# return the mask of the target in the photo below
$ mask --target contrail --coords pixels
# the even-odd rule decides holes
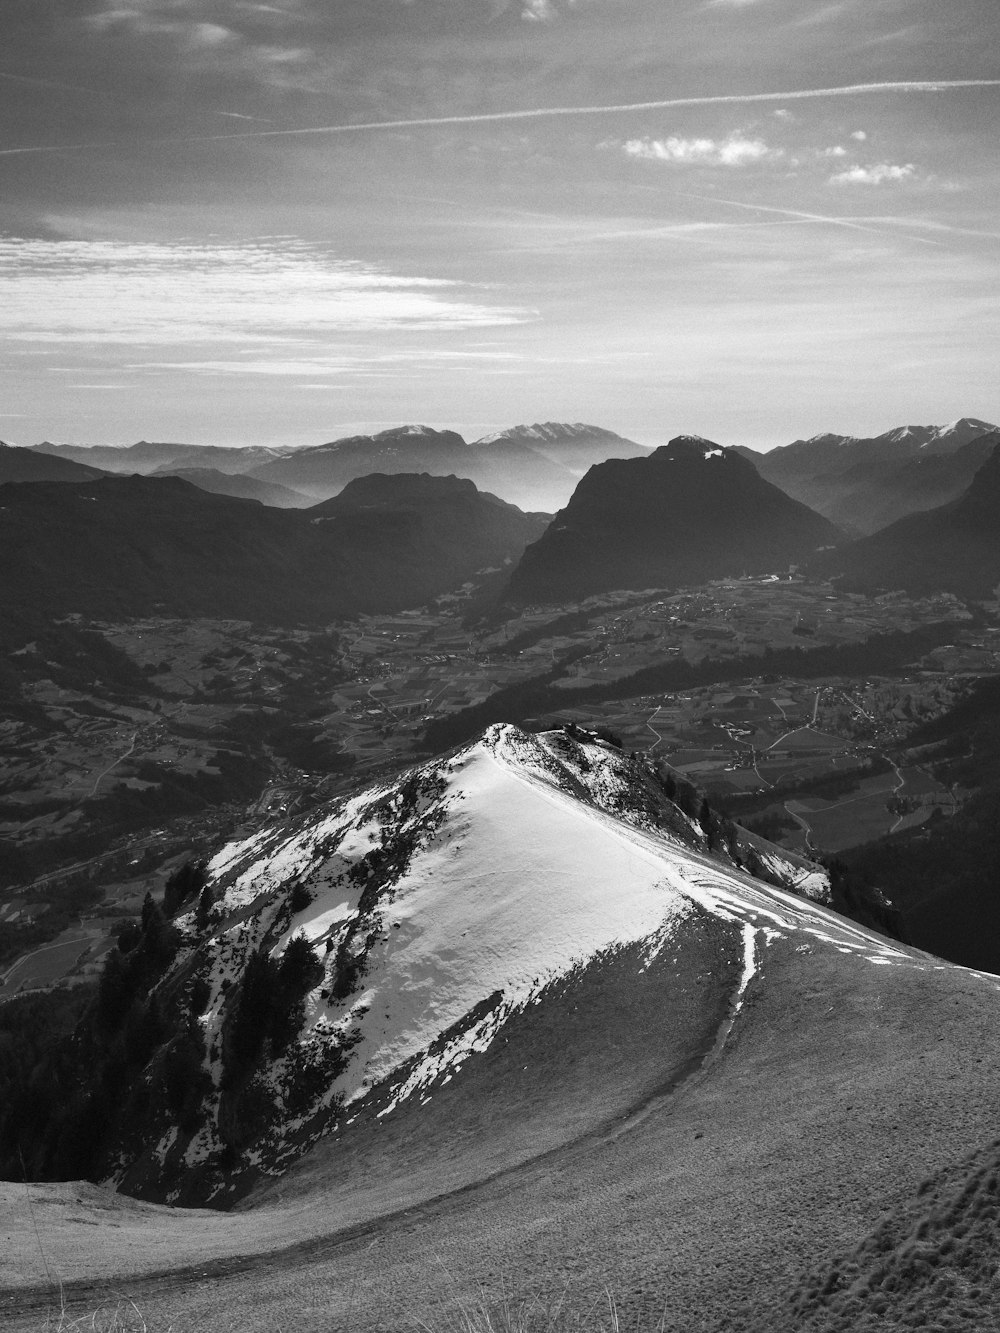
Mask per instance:
[[[854,84],[839,87],[772,92],[684,97],[618,104],[540,108],[469,114],[361,122],[283,129],[246,131],[235,133],[146,139],[131,142],[135,144],[200,143],[235,140],[314,135],[335,135],[374,131],[518,121],[563,117],[592,116],[715,105],[763,103],[884,93],[944,92],[957,89],[1000,87],[1000,79],[969,79],[965,80],[903,81]],[[118,148],[122,143],[106,142],[0,149],[0,155],[58,152],[74,149]]]
[[[854,219],[763,205],[746,203],[712,196],[706,196],[685,192],[685,197],[728,206],[750,211],[774,214],[797,220],[834,225],[853,230],[884,236],[893,234],[883,228],[859,222]],[[915,243],[940,247],[941,243],[924,238],[912,236],[908,238]]]

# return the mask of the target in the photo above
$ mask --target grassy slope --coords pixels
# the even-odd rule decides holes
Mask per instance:
[[[115,1220],[60,1186],[30,1190],[49,1266],[63,1273],[121,1278],[169,1263],[197,1263],[196,1275],[127,1284],[145,1312],[182,1330],[220,1327],[254,1329],[398,1328],[450,1298],[455,1285],[467,1295],[514,1277],[518,1291],[570,1292],[585,1303],[607,1283],[618,1293],[626,1322],[642,1311],[668,1312],[667,1329],[743,1330],[756,1308],[777,1304],[825,1257],[863,1244],[885,1210],[903,1207],[923,1179],[993,1138],[1000,1074],[986,1058],[1000,1014],[998,983],[915,954],[903,966],[879,966],[799,931],[770,944],[724,1052],[708,1071],[612,1132],[593,1132],[488,1183],[433,1203],[417,1201],[516,1159],[617,1119],[682,1069],[707,1036],[682,992],[704,988],[709,959],[694,949],[674,984],[672,957],[660,956],[637,1006],[622,1003],[636,989],[610,968],[584,1001],[586,1022],[564,1026],[584,994],[567,994],[530,1012],[507,1043],[474,1060],[428,1103],[360,1132],[343,1171],[333,1145],[312,1154],[253,1209],[226,1217],[178,1214],[126,1205],[128,1227],[114,1232],[78,1223]],[[42,1278],[24,1187],[8,1187],[5,1205],[16,1230],[4,1257],[24,1282]],[[37,1328],[44,1294],[21,1292],[0,1307],[23,1312],[12,1327]],[[726,990],[733,984],[732,929],[702,945],[730,961]],[[297,1247],[268,1259],[235,1257],[284,1244]],[[709,988],[701,1014],[719,1018],[719,994]],[[329,1233],[366,1216],[372,1220],[339,1238]],[[95,1288],[69,1294],[93,1306]]]

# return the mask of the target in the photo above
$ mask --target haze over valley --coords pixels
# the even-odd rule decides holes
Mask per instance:
[[[1000,436],[997,214],[1000,15],[994,0],[340,0],[15,0],[4,9],[0,106],[0,1324],[16,1333],[402,1333],[978,1333],[1000,1326]]]

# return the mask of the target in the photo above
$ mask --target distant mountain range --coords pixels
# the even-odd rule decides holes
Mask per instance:
[[[509,596],[515,603],[571,601],[611,588],[677,587],[733,574],[782,570],[811,556],[817,548],[838,541],[841,535],[834,525],[759,476],[752,465],[738,453],[698,437],[681,436],[645,457],[610,461],[592,467],[578,485],[568,505],[558,513],[543,537],[525,552],[510,581]]]
[[[193,445],[184,443],[140,441],[130,446],[55,444],[46,441],[28,448],[31,452],[88,464],[108,472],[147,475],[163,468],[178,467],[210,467],[226,473],[244,472],[291,451],[287,448],[258,446],[233,447]]]
[[[344,437],[316,446],[303,448],[251,446],[239,448],[142,441],[128,447],[42,443],[14,452],[88,465],[108,473],[183,475],[204,489],[250,498],[281,507],[294,507],[333,497],[355,478],[371,474],[414,473],[463,477],[527,511],[553,512],[568,500],[578,479],[591,466],[612,457],[637,457],[650,452],[644,447],[603,428],[581,423],[545,423],[512,427],[469,443],[457,432],[418,425],[404,425],[374,434]],[[224,487],[214,474],[241,475],[281,490],[254,489],[249,481]],[[49,474],[7,478],[0,470],[0,480],[49,479]],[[73,479],[69,472],[50,479]]]
[[[591,467],[610,458],[643,457],[651,451],[647,448],[605,429],[583,423],[558,423],[549,422],[517,426],[482,437],[475,442],[475,447],[518,445],[542,456],[577,476],[581,476]]]
[[[867,535],[910,513],[932,508],[960,495],[1000,438],[1000,428],[975,418],[964,418],[945,426],[904,426],[867,439],[825,433],[762,454],[740,447],[739,452],[753,462],[761,475],[853,535]]]
[[[200,467],[161,467],[150,475],[154,477],[175,476],[187,481],[201,489],[212,493],[253,500],[275,508],[304,508],[316,503],[312,498],[289,488],[242,473],[226,473],[214,468]]]
[[[11,446],[0,441],[0,484],[42,481],[56,481],[75,482],[95,479],[104,474],[101,469],[61,456],[52,456],[29,449]]]
[[[147,474],[148,486],[86,493],[102,505],[100,524],[82,526],[79,505],[57,490],[8,504],[8,524],[34,504],[37,523],[59,523],[52,551],[44,555],[26,534],[26,588],[51,567],[49,596],[59,601],[55,570],[66,533],[79,530],[84,545],[120,510],[119,531],[134,530],[148,568],[126,547],[120,565],[104,557],[101,541],[65,579],[65,591],[103,614],[129,606],[242,605],[241,614],[269,615],[281,605],[311,616],[390,595],[387,558],[368,556],[375,511],[358,527],[358,551],[342,540],[332,573],[333,546],[301,537],[330,517],[319,510],[285,530],[265,515],[235,520],[230,510],[206,508],[196,494],[258,501],[263,508],[293,510],[329,502],[368,476],[384,502],[409,510],[414,564],[398,581],[418,600],[442,589],[446,570],[473,569],[483,546],[474,539],[464,564],[452,509],[430,578],[427,533],[444,493],[428,489],[429,477],[469,480],[463,504],[493,505],[487,531],[497,534],[499,495],[536,513],[507,532],[504,560],[528,545],[509,582],[511,602],[572,601],[609,588],[675,587],[729,574],[783,569],[793,562],[863,587],[987,596],[1000,579],[992,519],[1000,428],[973,417],[947,426],[900,426],[870,440],[826,433],[762,454],[684,435],[653,451],[602,428],[577,422],[513,426],[468,444],[459,433],[413,424],[297,450],[237,449],[142,441],[127,448],[44,444],[28,448],[0,445],[0,483],[95,483],[113,470]],[[324,592],[301,585],[280,593],[291,560],[322,579]],[[212,566],[193,602],[195,551]],[[422,476],[426,481],[396,491],[387,478]],[[84,591],[90,561],[105,572]],[[547,532],[537,514],[560,510]],[[155,502],[150,488],[167,483],[169,489]],[[21,555],[10,554],[9,585]],[[343,502],[352,511],[365,487]],[[199,489],[175,489],[179,477]],[[392,542],[403,541],[400,517]],[[815,552],[839,544],[837,554]]]
[[[398,427],[371,435],[360,435],[301,450],[253,469],[251,475],[262,480],[278,483],[317,498],[328,498],[357,476],[373,473],[427,472],[438,475],[452,474],[469,478],[481,488],[498,494],[525,509],[551,512],[567,501],[579,476],[588,467],[609,457],[631,457],[649,452],[640,445],[595,426],[546,423],[542,425],[514,427],[470,444],[457,432],[416,425]]]
[[[545,519],[528,515],[461,479],[411,475],[399,477],[371,476],[350,484],[340,496],[305,511],[272,509],[250,501],[211,494],[175,477],[107,477],[75,484],[37,482],[0,488],[0,543],[4,551],[4,578],[0,584],[0,606],[56,615],[80,614],[101,619],[157,614],[265,619],[278,623],[327,619],[359,610],[394,609],[416,605],[467,580],[480,570],[514,560],[543,531]]]
[[[914,513],[873,534],[833,552],[821,554],[812,566],[818,573],[839,578],[847,588],[871,592],[898,589],[917,594],[945,591],[972,598],[989,598],[1000,581],[1000,437],[992,438],[992,450],[960,497],[927,512]]]

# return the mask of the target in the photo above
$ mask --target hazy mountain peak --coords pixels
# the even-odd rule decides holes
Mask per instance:
[[[481,437],[476,444],[486,444],[513,439],[543,443],[573,442],[584,438],[597,437],[604,439],[616,439],[623,438],[604,428],[580,422],[570,423],[549,422],[518,425]]]
[[[431,439],[461,439],[456,432],[449,430],[442,430],[421,424],[405,424],[373,434],[370,438],[377,441],[387,441],[410,438]]]

